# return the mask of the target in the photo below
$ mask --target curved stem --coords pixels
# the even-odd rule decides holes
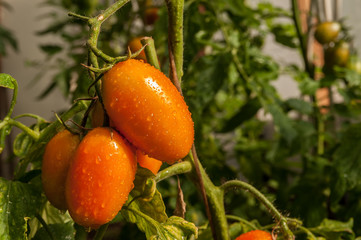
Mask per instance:
[[[237,216],[231,215],[226,215],[227,219],[238,221],[243,223],[250,227],[252,230],[256,230],[257,228],[256,226],[249,222],[244,219],[241,218]]]
[[[156,177],[153,179],[157,182],[159,182],[165,179],[175,175],[186,173],[190,172],[192,169],[192,164],[188,161],[184,161],[176,164],[174,164],[163,170],[157,173]]]
[[[15,126],[23,131],[36,141],[39,139],[40,135],[39,133],[34,131],[25,125],[20,122],[16,121],[12,119],[8,119],[7,122],[10,125]]]
[[[15,117],[13,117],[14,120],[25,117],[28,117],[36,119],[39,122],[46,122],[48,121],[43,118],[37,115],[29,113],[24,113],[26,114],[21,114]]]
[[[261,192],[251,185],[245,182],[238,180],[232,180],[227,182],[220,186],[220,187],[224,192],[225,193],[230,190],[233,189],[237,188],[249,191],[249,192],[257,198],[269,211],[278,222],[279,220],[279,224],[283,232],[287,237],[287,239],[294,239],[294,235],[293,234],[290,230],[287,224],[288,221],[287,218],[282,215],[276,208]]]
[[[201,187],[199,184],[199,179],[202,178],[204,190],[207,196],[207,200],[209,204],[209,209],[213,218],[214,227],[216,236],[213,236],[214,240],[229,240],[230,238],[228,232],[228,225],[225,212],[224,205],[224,195],[222,190],[218,187],[214,185],[209,177],[206,173],[203,167],[200,162],[198,164],[200,176],[196,173],[195,160],[191,154],[191,161],[193,165],[192,171],[189,174],[189,176],[195,185],[202,191]]]
[[[12,82],[14,85],[13,94],[9,110],[6,116],[5,115],[5,119],[10,117],[14,109],[17,99],[18,89],[18,85],[17,81],[13,79]]]

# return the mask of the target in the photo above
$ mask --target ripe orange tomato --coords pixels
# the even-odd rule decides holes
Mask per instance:
[[[136,150],[136,156],[138,164],[141,166],[141,167],[149,169],[155,176],[157,174],[162,164],[162,161],[156,160],[158,159],[151,158],[145,154],[140,151],[141,150]]]
[[[135,37],[137,38],[133,38],[128,44],[129,47],[132,53],[136,52],[141,49],[143,45],[142,45],[141,41],[142,37]],[[144,61],[145,62],[147,62],[146,53],[145,55],[144,49],[136,58],[136,59],[140,59]]]
[[[341,29],[341,27],[340,23],[336,22],[325,21],[327,22],[323,22],[318,25],[315,32],[315,37],[318,42],[322,44],[326,44],[336,40],[337,37]]]
[[[109,128],[95,128],[88,133],[80,143],[77,149],[72,162],[70,166],[66,182],[66,189],[65,194],[69,212],[75,222],[83,226],[95,229],[104,224],[112,220],[120,210],[127,199],[129,194],[133,187],[133,182],[135,177],[137,165],[134,154],[129,145],[116,131]]]
[[[73,134],[67,130],[63,130],[55,135],[47,144],[45,150],[43,157],[42,166],[42,184],[44,192],[50,203],[60,210],[66,210],[67,208],[65,197],[65,184],[66,178],[68,171],[69,166],[80,140],[78,135]]]
[[[265,231],[259,230],[255,230],[242,234],[235,239],[236,240],[272,240],[272,235],[269,233]]]
[[[102,83],[102,89],[104,105],[110,118],[113,122],[115,127],[137,148],[142,151],[150,157],[172,164],[187,155],[193,143],[194,135],[194,131],[192,118],[184,99],[171,82],[164,74],[152,66],[139,60],[129,59],[116,65],[104,75]]]

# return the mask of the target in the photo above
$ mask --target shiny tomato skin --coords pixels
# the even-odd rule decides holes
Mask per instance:
[[[132,53],[136,52],[141,49],[143,45],[142,45],[141,41],[142,37],[138,37],[131,39],[131,40],[128,44],[129,47]],[[146,54],[145,54],[144,50],[140,52],[140,53],[136,58],[136,59],[140,59],[144,61],[145,62],[147,62]]]
[[[341,29],[341,27],[340,23],[336,22],[325,21],[327,22],[323,22],[318,25],[315,31],[315,37],[318,42],[322,44],[326,44],[335,41],[338,36]]]
[[[42,177],[42,186],[45,194],[50,203],[57,208],[61,210],[66,210],[67,208],[65,197],[65,183],[67,175],[68,170],[74,154],[79,143],[80,139],[78,135],[73,134],[67,130],[62,130],[53,137],[47,144],[43,155],[42,168],[41,179]]]
[[[136,155],[137,161],[140,166],[149,170],[155,175],[157,174],[163,162],[156,159],[150,157],[143,153],[139,150],[136,150]]]
[[[268,232],[260,230],[255,230],[242,234],[235,239],[236,240],[272,240],[272,235]]]
[[[143,62],[138,60],[131,59],[117,64],[109,71],[104,76],[102,89],[104,105],[110,118],[113,122],[115,127],[138,149],[142,151],[150,157],[172,164],[187,155],[193,143],[194,135],[194,130],[192,118],[184,99],[169,79],[161,72],[152,66]]]
[[[137,167],[134,153],[125,139],[122,137],[113,129],[100,127],[92,130],[83,138],[78,147],[68,173],[66,184],[66,198],[69,212],[74,221],[80,225],[96,229],[100,226],[112,220],[121,209],[134,185],[133,184]]]

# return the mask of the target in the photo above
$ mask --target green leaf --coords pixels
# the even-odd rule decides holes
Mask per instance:
[[[38,188],[30,184],[23,183],[15,181],[11,181],[0,178],[0,239],[5,240],[14,240],[27,239],[26,235],[27,229],[27,223],[29,219],[33,217],[38,211],[40,207],[42,202],[41,193]]]
[[[61,46],[57,45],[40,45],[41,50],[45,52],[46,54],[50,55],[50,56],[60,52],[63,48]]]
[[[353,224],[353,220],[352,218],[348,220],[350,221],[345,222],[337,221],[336,220],[324,219],[318,227],[310,229],[312,232],[323,236],[328,240],[335,240],[344,239],[346,238],[340,236],[350,235],[353,237],[349,238],[346,239],[352,239],[354,238],[354,234],[352,230]]]
[[[6,87],[4,88],[14,89],[15,87],[15,86],[14,82],[16,81],[13,77],[8,74],[2,73],[0,73],[0,87]]]
[[[288,107],[297,111],[303,114],[307,114],[307,115],[312,113],[313,112],[313,108],[311,103],[303,100],[301,99],[293,98],[289,98],[285,103]]]
[[[130,194],[128,200],[128,205],[124,206],[121,213],[129,223],[136,223],[139,229],[145,233],[147,239],[182,239],[193,234],[197,236],[197,229],[193,223],[190,223],[179,217],[171,216],[173,217],[168,218],[165,212],[165,208],[161,194],[155,189],[154,197],[150,200],[143,200],[142,196],[144,188],[144,183],[146,183],[148,179],[155,176],[147,169],[139,168],[134,183],[135,187]]]
[[[340,174],[347,182],[348,189],[351,189],[357,185],[361,185],[361,180],[360,175],[361,167],[360,163],[361,159],[361,123],[357,123],[349,126],[346,130],[341,138],[340,143],[341,143],[334,154],[334,167],[338,170]]]
[[[245,121],[246,121],[252,118],[257,112],[261,107],[261,105],[257,97],[249,100],[246,104],[242,106],[238,112],[226,122],[221,132],[227,132],[233,130]]]
[[[267,110],[273,117],[274,122],[275,124],[279,129],[281,135],[289,144],[294,140],[297,135],[297,131],[293,127],[291,119],[285,114],[279,105],[275,104],[268,104],[265,106]]]
[[[129,196],[128,202],[132,202],[128,208],[136,209],[144,213],[153,219],[159,222],[165,222],[168,217],[165,212],[165,208],[162,197],[159,191],[156,188],[153,197],[150,201],[148,199],[144,201],[143,197],[144,187],[147,180],[154,177],[154,174],[147,169],[139,168],[136,175],[134,182],[134,188]],[[133,201],[130,199],[134,199]]]
[[[295,28],[293,24],[277,24],[272,26],[271,30],[275,37],[276,42],[277,42],[285,46],[292,48],[296,48],[298,45],[296,39],[296,33]]]
[[[75,230],[72,222],[68,222],[68,223],[49,224],[48,227],[50,232],[54,238],[55,239],[60,239],[73,240],[75,235]],[[47,240],[51,239],[49,234],[46,229],[42,226],[37,232],[33,239],[34,240]]]

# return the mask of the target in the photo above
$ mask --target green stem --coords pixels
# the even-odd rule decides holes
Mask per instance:
[[[36,119],[39,122],[48,122],[45,119],[37,115],[29,113],[25,113],[27,114],[21,114],[13,118],[13,120],[20,119],[18,118],[28,117]]]
[[[305,38],[305,36],[302,32],[302,28],[300,18],[300,14],[298,6],[297,0],[291,0],[292,6],[292,18],[295,26],[298,39],[299,39],[302,56],[304,62],[305,68],[310,77],[313,78],[313,74],[314,75],[307,57],[307,42]]]
[[[180,90],[182,75],[183,77],[183,18],[184,0],[166,0],[166,3],[168,11],[168,44],[170,63],[171,67],[170,68],[170,77],[175,86]]]
[[[225,183],[220,187],[224,192],[225,193],[229,191],[230,190],[237,188],[242,189],[248,191],[258,199],[269,211],[277,221],[278,221],[283,232],[286,235],[287,239],[294,239],[294,235],[293,234],[290,230],[287,224],[288,221],[286,217],[284,217],[268,199],[259,191],[256,188],[249,184],[245,182],[237,180],[232,180]]]
[[[175,175],[187,173],[191,171],[192,170],[192,166],[191,162],[187,161],[182,161],[182,162],[175,164],[174,164],[163,170],[159,172],[158,173],[154,179],[157,182],[159,182],[165,179]]]
[[[189,176],[195,184],[199,189],[201,191],[205,191],[208,200],[210,213],[211,213],[212,220],[211,225],[213,222],[212,232],[214,231],[215,236],[213,236],[214,240],[229,240],[230,238],[228,232],[228,225],[225,212],[224,205],[224,195],[222,190],[214,185],[211,180],[206,173],[203,167],[199,161],[198,166],[199,171],[203,184],[203,186],[200,185],[200,179],[196,170],[196,159],[193,158],[193,155],[191,155],[191,161],[193,166],[192,170],[189,174]],[[204,187],[204,189],[201,188]]]
[[[6,116],[5,115],[5,119],[10,117],[13,111],[17,100],[18,88],[18,84],[16,80],[12,80],[12,82],[14,85],[13,94],[10,107],[8,112]]]
[[[323,155],[324,153],[324,149],[325,133],[324,135],[325,128],[325,124],[323,120],[323,116],[319,113],[317,118],[318,124],[318,137],[317,154],[319,155]]]
[[[237,216],[231,215],[226,215],[226,218],[232,220],[233,220],[241,222],[249,227],[253,230],[256,230],[257,228],[256,226],[244,219]]]
[[[146,37],[141,40],[141,44],[146,45],[146,46],[144,50],[147,58],[148,63],[149,63],[153,66],[159,70],[160,70],[160,68],[158,58],[157,56],[155,47],[153,38],[149,37]]]
[[[39,139],[40,134],[38,132],[34,131],[22,123],[10,118],[5,118],[0,124],[0,129],[5,126],[8,125],[10,125],[15,126],[23,131],[31,137],[36,141]]]
[[[95,236],[94,239],[95,240],[102,240],[108,228],[109,224],[109,223],[102,225],[97,231]]]

